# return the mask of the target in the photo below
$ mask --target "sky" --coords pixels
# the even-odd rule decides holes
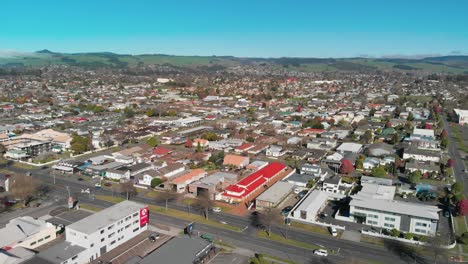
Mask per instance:
[[[426,55],[468,54],[468,1],[460,0],[277,0],[92,0],[10,0],[0,3],[0,51],[22,51],[29,52],[46,49],[58,52],[111,52],[129,54],[214,55],[228,55],[244,57],[332,57]]]

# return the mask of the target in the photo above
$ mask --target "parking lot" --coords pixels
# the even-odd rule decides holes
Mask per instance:
[[[240,255],[235,253],[228,253],[222,252],[224,253],[219,253],[212,259],[207,263],[212,264],[247,264],[249,259],[247,256]]]
[[[85,218],[90,215],[92,214],[90,213],[85,211],[79,210],[70,210],[65,207],[59,207],[54,209],[48,214],[52,217],[47,220],[47,221],[57,225],[62,224],[66,226]]]

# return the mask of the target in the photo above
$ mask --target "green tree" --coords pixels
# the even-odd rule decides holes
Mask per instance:
[[[408,121],[413,121],[414,119],[414,117],[411,111],[408,115],[407,120]]]
[[[255,140],[252,136],[248,136],[246,139],[247,142],[254,142]]]
[[[145,114],[149,117],[152,117],[156,115],[156,111],[153,109],[148,109]]]
[[[165,181],[159,178],[153,178],[151,181],[151,187],[154,188],[158,186]]]
[[[391,236],[395,237],[399,237],[400,235],[400,231],[396,229],[392,229],[391,232]]]
[[[458,239],[458,241],[462,243],[463,244],[467,245],[468,243],[468,232],[464,232]]]
[[[71,146],[71,150],[76,154],[80,154],[87,151],[91,150],[92,144],[91,146],[91,141],[88,137],[80,136],[76,134],[73,134],[72,137]]]
[[[451,190],[453,194],[460,194],[462,193],[464,188],[462,183],[461,182],[457,182],[453,184],[452,183]]]
[[[399,133],[395,133],[392,135],[391,144],[396,144],[400,142],[400,138],[398,134]]]
[[[387,171],[386,171],[384,166],[377,166],[372,169],[372,175],[375,177],[381,178],[385,178],[387,175]]]
[[[421,171],[419,170],[417,170],[413,172],[409,175],[408,179],[410,183],[415,184],[419,183],[421,179],[422,175]]]
[[[363,144],[364,143],[371,143],[373,138],[373,134],[371,130],[366,130],[362,137]]]
[[[205,133],[202,137],[202,138],[207,140],[210,141],[216,141],[218,138],[217,134],[213,132],[209,132]]]
[[[158,138],[153,136],[154,137],[151,137],[145,142],[152,147],[155,147],[159,145],[160,143],[159,139]]]
[[[446,137],[444,138],[442,138],[441,143],[441,147],[445,149],[446,149],[449,143],[448,138]]]
[[[369,116],[373,117],[376,111],[375,107],[374,109],[373,107],[369,112]]]

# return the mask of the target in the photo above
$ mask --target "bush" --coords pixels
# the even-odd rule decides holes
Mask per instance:
[[[390,235],[391,233],[391,236],[395,237],[399,237],[400,235],[400,231],[396,229],[392,229]]]
[[[466,245],[467,243],[468,245],[468,232],[464,232],[458,239],[459,242]]]
[[[151,187],[154,188],[158,186],[165,181],[159,178],[155,178],[153,179],[152,179],[151,183]]]
[[[412,240],[414,236],[412,233],[406,233],[404,236],[405,239]]]

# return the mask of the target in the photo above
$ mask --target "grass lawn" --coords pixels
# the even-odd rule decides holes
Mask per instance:
[[[106,195],[96,195],[95,198],[101,200],[113,203],[118,203],[123,201],[126,200],[120,197],[114,197]]]
[[[36,166],[23,163],[18,162],[14,162],[13,165],[13,167],[26,170],[35,170],[39,168]]]
[[[453,218],[456,223],[457,229],[456,231],[457,235],[460,235],[467,231],[468,231],[465,224],[464,217],[460,216]]]
[[[146,197],[156,199],[158,196],[158,192],[154,191],[150,191],[145,194]]]
[[[431,179],[422,179],[421,178],[420,183],[426,184],[437,185],[445,185],[448,183],[443,181]]]
[[[207,219],[200,215],[190,214],[190,215],[186,212],[181,211],[168,208],[167,210],[163,207],[161,207],[153,205],[149,205],[150,209],[150,211],[171,216],[178,218],[187,220],[204,224],[217,227],[234,231],[239,232],[240,228],[227,224],[223,224],[219,222],[213,220]]]
[[[454,138],[454,139],[458,144],[457,143],[457,148],[464,152],[468,152],[468,146],[464,143],[467,143],[464,141],[460,131],[460,127],[456,125],[452,125],[451,128]]]
[[[3,165],[8,163],[8,160],[4,159],[0,159],[0,165]]]
[[[202,215],[189,214],[186,212],[181,211],[168,208],[167,210],[163,207],[158,206],[154,205],[149,205],[150,211],[171,216],[178,218],[200,223],[221,228],[238,232],[242,229],[228,224],[223,224],[214,220],[206,219]],[[115,197],[104,195],[95,195],[96,199],[97,199],[113,203],[118,203],[124,201],[124,199],[119,197]]]
[[[273,233],[272,232],[270,236],[269,237],[265,231],[258,231],[257,234],[258,237],[267,239],[281,243],[290,245],[307,249],[315,250],[316,249],[320,249],[320,247],[315,245],[310,244],[294,240],[285,238],[285,237],[279,234]]]
[[[305,224],[297,222],[292,221],[290,225],[294,228],[300,229],[311,232],[326,235],[332,236],[331,235],[330,233],[326,228],[315,225],[309,224]]]
[[[384,246],[384,239],[376,237],[369,236],[365,235],[362,235],[360,241],[364,243],[374,244],[375,245]]]
[[[98,212],[102,210],[103,209],[87,204],[80,204],[80,208],[83,209],[92,210],[90,211]]]

